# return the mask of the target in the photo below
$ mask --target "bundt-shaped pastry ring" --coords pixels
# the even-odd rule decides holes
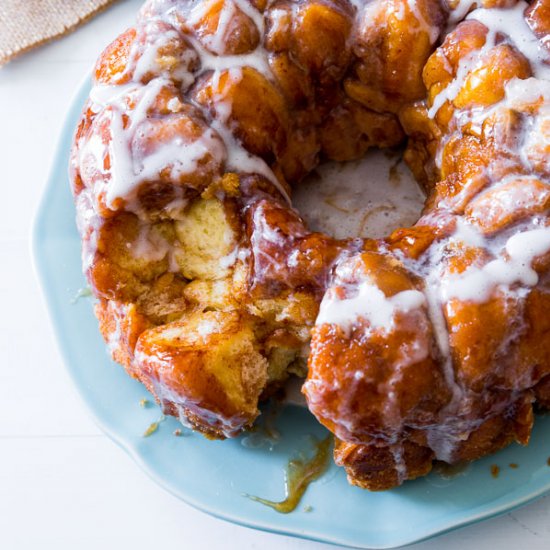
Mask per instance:
[[[491,0],[445,4],[437,0],[148,0],[135,25],[104,50],[95,67],[94,85],[76,133],[71,161],[71,177],[83,247],[83,267],[97,300],[96,313],[113,357],[152,392],[166,411],[210,437],[232,437],[252,424],[258,414],[258,402],[294,374],[307,375],[304,390],[311,412],[336,435],[335,460],[346,468],[351,482],[370,489],[386,489],[428,472],[434,459],[451,463],[478,458],[514,441],[528,442],[535,405],[550,406],[549,266],[550,144],[550,8],[548,0],[525,2]],[[408,137],[405,158],[428,197],[419,222],[379,240],[339,240],[309,231],[290,203],[291,188],[323,159],[344,161],[362,157],[369,147],[396,146]]]

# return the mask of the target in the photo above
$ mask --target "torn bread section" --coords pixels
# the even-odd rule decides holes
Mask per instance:
[[[134,362],[132,368],[139,379],[159,401],[164,412],[178,417],[183,424],[188,425],[212,438],[236,436],[245,426],[250,426],[259,413],[258,402],[267,381],[268,362],[259,351],[259,347],[251,321],[235,312],[198,312],[183,316],[179,321],[146,331],[140,337],[137,343]]]

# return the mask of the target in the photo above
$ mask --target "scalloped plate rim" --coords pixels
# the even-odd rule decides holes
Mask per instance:
[[[59,315],[58,307],[50,278],[54,269],[40,249],[40,244],[44,239],[41,229],[48,227],[45,213],[47,205],[48,197],[56,193],[55,185],[66,158],[75,128],[75,121],[82,109],[83,98],[90,87],[90,74],[85,75],[69,102],[69,106],[59,134],[46,184],[35,212],[31,233],[31,247],[33,266],[41,285],[50,321],[53,327],[57,346],[61,354],[66,371],[93,420],[107,436],[126,452],[149,477],[171,494],[197,509],[217,518],[253,529],[325,543],[353,548],[370,548],[378,550],[384,550],[424,541],[514,510],[531,502],[550,492],[550,480],[538,490],[517,496],[514,500],[492,507],[482,504],[482,510],[473,509],[468,515],[461,509],[450,516],[444,527],[434,528],[429,525],[415,529],[415,534],[396,536],[382,544],[367,543],[354,540],[344,540],[338,535],[332,537],[328,535],[282,528],[257,519],[244,518],[222,508],[217,508],[215,503],[207,503],[192,495],[186,494],[172,485],[139,450],[131,441],[129,435],[117,432],[106,415],[102,413],[93,398],[92,392],[83,386],[76,363],[70,356],[69,348],[65,343],[64,327]],[[65,174],[66,185],[69,179]]]

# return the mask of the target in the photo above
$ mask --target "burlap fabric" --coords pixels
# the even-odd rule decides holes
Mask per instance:
[[[28,50],[56,38],[67,34],[117,0],[0,0],[0,66]]]

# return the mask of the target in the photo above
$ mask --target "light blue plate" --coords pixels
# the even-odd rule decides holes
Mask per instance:
[[[178,423],[168,418],[151,437],[143,438],[143,431],[159,417],[158,407],[141,408],[138,402],[147,395],[143,387],[128,377],[123,370],[108,358],[92,310],[92,300],[83,298],[73,302],[78,290],[86,285],[81,272],[79,239],[74,222],[75,215],[67,175],[69,152],[73,131],[91,84],[86,79],[73,100],[64,126],[51,173],[36,220],[34,231],[34,254],[58,340],[68,369],[83,398],[102,428],[118,443],[161,485],[193,506],[224,519],[252,527],[322,541],[365,548],[390,548],[421,540],[463,525],[499,514],[526,503],[550,490],[550,470],[546,461],[550,454],[550,417],[539,418],[529,447],[512,446],[496,455],[476,462],[465,472],[449,480],[434,474],[385,493],[371,493],[349,486],[342,470],[332,465],[328,473],[310,486],[296,511],[286,516],[243,496],[248,493],[280,501],[284,496],[284,472],[288,459],[311,448],[311,434],[322,438],[326,433],[305,409],[289,406],[276,419],[282,438],[273,448],[246,446],[244,438],[229,441],[211,442],[196,434],[175,437],[172,433]],[[495,479],[489,471],[492,464],[500,465],[501,475]],[[507,465],[513,462],[520,465],[516,470]]]

